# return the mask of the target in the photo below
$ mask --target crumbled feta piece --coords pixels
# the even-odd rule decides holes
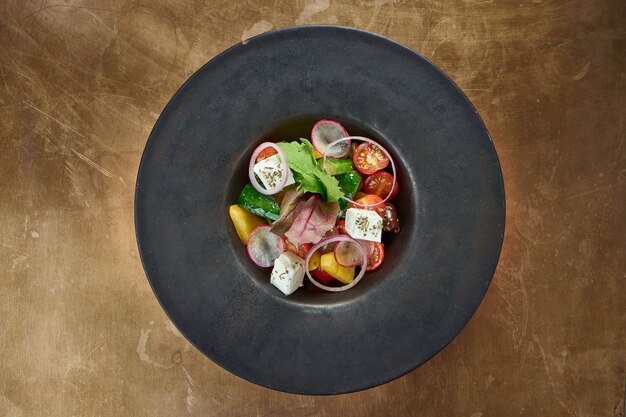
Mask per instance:
[[[345,229],[350,236],[355,239],[365,240],[375,242],[380,242],[383,228],[383,220],[379,214],[372,210],[353,208],[348,208],[346,212],[345,223]]]
[[[281,157],[277,154],[260,161],[254,165],[253,171],[259,178],[265,189],[274,189],[282,180],[283,173],[281,167],[282,162]],[[291,170],[288,169],[288,177],[285,186],[291,185],[295,182],[292,175]]]
[[[286,295],[290,295],[297,289],[302,286],[305,273],[304,268],[304,260],[292,252],[287,251],[280,255],[276,260],[271,275],[270,282],[273,285]]]

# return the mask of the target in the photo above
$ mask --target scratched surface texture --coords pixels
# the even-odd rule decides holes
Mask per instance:
[[[622,0],[460,0],[451,2],[394,0],[248,0],[244,1],[70,0],[3,1],[0,8],[0,416],[381,416],[624,416],[626,320],[625,231],[626,2]],[[234,43],[267,30],[306,23],[327,23],[353,26],[384,34],[421,52],[446,71],[468,95],[486,122],[501,160],[507,194],[507,226],[500,264],[486,298],[467,327],[447,348],[424,366],[389,384],[355,394],[332,397],[308,397],[275,392],[243,381],[208,361],[177,333],[152,294],[137,255],[133,219],[134,182],[141,153],[156,117],[181,83],[206,61]]]

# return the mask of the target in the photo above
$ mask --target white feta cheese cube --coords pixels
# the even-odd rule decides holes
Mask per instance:
[[[305,273],[304,266],[304,260],[292,252],[287,251],[280,255],[276,260],[271,275],[270,282],[273,285],[286,295],[290,295],[297,289],[302,286]]]
[[[282,179],[283,171],[282,173],[281,166],[282,162],[281,157],[277,154],[260,161],[254,165],[253,171],[259,178],[266,189],[271,189],[276,187]],[[288,169],[288,177],[285,186],[293,184],[295,182],[292,175],[291,170]]]
[[[345,223],[345,229],[350,236],[355,239],[365,240],[375,242],[380,242],[383,228],[383,220],[379,214],[372,210],[355,208],[348,208],[346,212]]]

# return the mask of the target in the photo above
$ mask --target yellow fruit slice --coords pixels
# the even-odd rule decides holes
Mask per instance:
[[[321,255],[318,250],[316,252],[312,254],[310,260],[309,259],[308,270],[312,271],[320,266],[321,260]]]
[[[336,260],[333,252],[332,252],[321,255],[321,266],[323,270],[339,281],[345,284],[351,283],[354,279],[355,273],[355,267],[344,267],[338,264]]]
[[[244,245],[247,245],[249,236],[256,227],[267,224],[264,218],[248,212],[238,205],[231,205],[229,208],[229,214],[235,228],[240,239]]]

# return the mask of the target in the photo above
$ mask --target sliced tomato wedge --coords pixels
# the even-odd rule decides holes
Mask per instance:
[[[257,163],[262,160],[266,159],[272,156],[277,154],[277,152],[274,148],[270,147],[266,148],[260,152],[256,159],[256,163]]]
[[[328,284],[332,283],[336,281],[335,278],[323,269],[322,270],[321,266],[311,271],[311,273],[315,279],[324,284]]]
[[[389,165],[390,161],[380,148],[370,143],[366,142],[359,145],[355,150],[353,157],[354,164],[358,171],[364,174],[369,175],[373,174],[378,171],[383,169]]]
[[[379,196],[383,199],[387,198],[392,189],[393,184],[393,191],[387,201],[391,200],[398,194],[398,181],[394,183],[392,175],[384,171],[379,171],[367,177],[364,182],[364,191],[368,194],[374,194]]]
[[[380,204],[383,200],[380,196],[373,194],[368,194],[354,201],[361,205],[357,205],[350,203],[348,207],[363,209],[370,209],[376,211],[384,220],[385,216],[385,204]]]
[[[368,259],[368,264],[366,270],[371,271],[377,269],[382,263],[384,259],[384,249],[383,244],[378,242],[374,242],[374,250]]]

